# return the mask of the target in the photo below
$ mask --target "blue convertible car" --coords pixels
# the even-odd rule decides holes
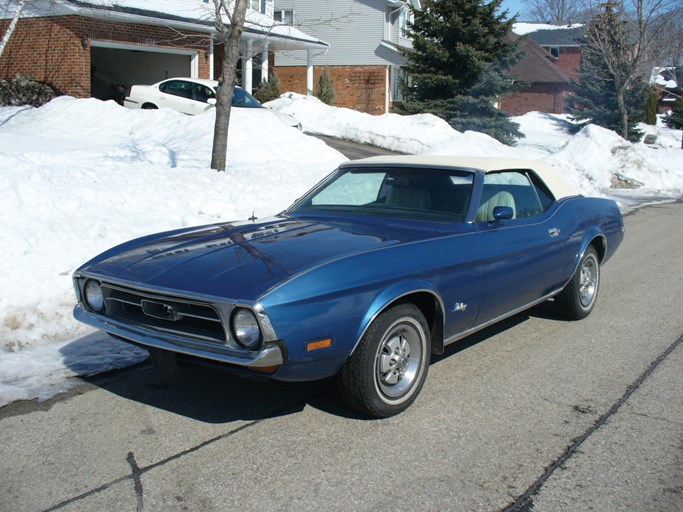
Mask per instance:
[[[425,381],[431,354],[441,354],[446,345],[552,297],[563,316],[579,320],[591,312],[596,302],[600,280],[600,265],[612,256],[622,241],[624,229],[621,213],[612,200],[579,196],[554,168],[541,162],[507,159],[409,156],[371,158],[344,164],[284,212],[270,219],[218,224],[151,235],[122,244],[94,258],[75,272],[74,280],[78,301],[75,318],[149,350],[155,363],[172,367],[178,359],[211,361],[237,372],[280,380],[314,380],[336,375],[342,395],[348,403],[369,416],[384,417],[402,412],[416,399]]]

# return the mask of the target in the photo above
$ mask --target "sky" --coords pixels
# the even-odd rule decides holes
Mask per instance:
[[[502,5],[504,9],[508,9],[510,11],[510,15],[512,16],[520,12],[520,16],[518,16],[518,21],[528,21],[530,20],[525,20],[521,13],[525,8],[526,3],[525,0],[504,0]]]

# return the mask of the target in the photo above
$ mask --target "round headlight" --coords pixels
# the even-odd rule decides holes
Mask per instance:
[[[239,344],[246,348],[251,349],[256,348],[261,341],[261,332],[257,320],[252,311],[245,309],[239,309],[232,315],[232,331],[235,338]]]
[[[100,283],[94,280],[90,280],[86,282],[84,289],[85,301],[90,309],[96,312],[102,312],[105,307],[104,297],[103,297]]]

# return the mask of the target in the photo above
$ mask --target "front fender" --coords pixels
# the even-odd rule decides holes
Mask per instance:
[[[435,298],[441,313],[439,318],[444,318],[445,309],[442,298],[434,287],[429,281],[418,279],[412,279],[403,282],[395,283],[384,289],[374,298],[360,324],[356,336],[356,340],[351,353],[355,351],[363,336],[374,320],[383,312],[402,299],[413,294],[423,293],[427,293]]]

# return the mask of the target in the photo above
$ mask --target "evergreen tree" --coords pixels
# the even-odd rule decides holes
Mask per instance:
[[[508,116],[495,106],[500,96],[512,91],[512,80],[507,79],[504,73],[517,59],[518,52],[517,43],[508,36],[515,18],[506,20],[507,11],[498,14],[502,0],[423,0],[421,9],[413,9],[414,21],[408,26],[414,49],[404,52],[407,63],[403,68],[408,77],[404,85],[404,104],[397,110],[404,113],[432,113],[446,120],[457,130],[476,130],[486,133],[507,144],[512,144],[516,138],[522,137],[517,124],[510,121]]]
[[[646,100],[644,106],[643,117],[642,121],[649,125],[656,126],[657,122],[657,110],[660,97],[659,91],[655,87],[649,86],[646,93]]]
[[[663,120],[668,127],[676,129],[683,129],[683,89],[678,89],[677,91],[679,95],[675,102],[674,102],[672,106],[672,110],[665,116]]]
[[[679,88],[678,87],[677,91],[678,96],[672,107],[672,110],[664,117],[664,121],[667,126],[671,128],[679,129],[683,129],[683,89]],[[681,137],[681,147],[683,150],[683,131]]]
[[[268,81],[262,81],[254,95],[255,98],[262,103],[265,103],[272,100],[279,98],[281,94],[280,86],[280,82],[277,76],[271,75]]]
[[[576,85],[576,92],[567,99],[566,110],[577,124],[576,131],[591,123],[621,134],[622,120],[618,104],[614,78],[606,67],[601,57],[590,49],[583,51],[579,71],[579,81]],[[637,124],[641,117],[647,94],[646,86],[640,78],[632,82],[628,94],[624,95],[625,106],[628,113],[628,140],[635,142],[642,138],[643,132],[637,128]]]
[[[336,94],[334,85],[327,69],[328,68],[324,68],[318,79],[317,86],[313,94],[324,103],[333,106]]]

